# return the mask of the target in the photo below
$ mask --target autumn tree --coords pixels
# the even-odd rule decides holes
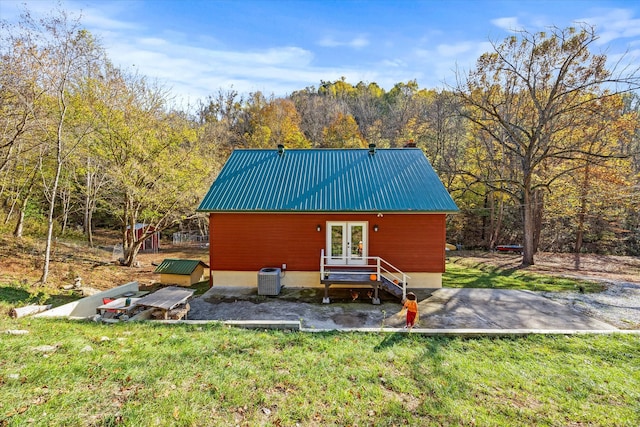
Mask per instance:
[[[309,144],[300,128],[300,118],[294,104],[290,100],[284,99],[271,99],[262,111],[263,125],[268,126],[270,136],[267,147],[273,147],[278,145],[282,145],[293,148],[308,148]]]
[[[397,83],[384,97],[386,104],[386,113],[383,119],[383,138],[389,141],[391,147],[402,147],[410,139],[414,140],[426,130],[423,120],[425,116],[425,109],[428,101],[425,93],[420,91],[417,81],[413,80],[405,83]]]
[[[626,249],[629,255],[640,255],[640,213],[638,212],[640,205],[640,94],[637,92],[630,94],[625,94],[624,99],[624,111],[626,116],[632,118],[633,127],[630,131],[630,142],[625,148],[625,154],[629,155],[631,171],[628,179],[630,186],[626,199],[627,210],[623,222],[625,230],[631,230],[625,237],[624,241]]]
[[[26,209],[30,202],[40,180],[39,173],[46,147],[49,113],[48,108],[49,93],[43,85],[42,76],[44,64],[36,50],[36,43],[24,24],[20,26],[3,21],[0,24],[0,190],[0,196],[7,208],[5,224],[16,218],[16,222],[13,233],[15,237],[22,237]]]
[[[295,92],[289,97],[294,104],[300,118],[300,129],[304,134],[306,139],[309,140],[312,147],[322,147],[325,145],[323,139],[323,132],[331,123],[335,121],[339,114],[348,114],[348,106],[345,102],[327,94],[320,94],[312,87]]]
[[[102,85],[96,86],[95,90],[102,93],[93,107],[92,114],[99,123],[98,130],[99,142],[94,145],[92,161],[106,169],[108,179],[104,186],[102,200],[119,220],[124,256],[123,265],[132,266],[144,241],[152,235],[178,223],[192,215],[195,208],[210,182],[215,162],[209,162],[207,146],[198,144],[196,124],[183,113],[169,109],[167,92],[160,86],[149,83],[146,78],[136,75],[129,75],[116,68],[104,76]],[[134,232],[138,224],[142,224],[140,236]]]
[[[382,120],[385,110],[385,100],[384,96],[385,92],[379,85],[373,82],[366,84],[360,81],[355,87],[355,91],[348,101],[349,110],[358,124],[359,130],[363,137],[367,142],[376,144],[382,146],[382,141],[384,130],[382,124]]]
[[[209,145],[211,150],[210,156],[217,162],[224,161],[234,147],[242,146],[244,142],[244,133],[248,131],[248,127],[243,127],[239,124],[244,118],[244,98],[234,89],[224,90],[220,89],[217,93],[208,96],[204,102],[200,101],[196,115],[196,120],[199,126],[199,140]]]
[[[105,132],[103,127],[111,125],[104,117],[109,108],[110,102],[119,91],[113,89],[113,83],[120,75],[120,71],[107,60],[98,74],[94,76],[88,76],[81,84],[81,99],[77,100],[78,104],[76,112],[77,120],[87,122],[94,131],[86,137],[83,144],[78,147],[70,161],[68,174],[69,182],[73,184],[73,192],[72,196],[80,215],[83,233],[89,246],[93,246],[93,217],[99,203],[105,200],[104,190],[111,179],[108,161],[99,154],[104,153],[102,136]]]
[[[43,99],[46,117],[41,117],[40,126],[46,129],[46,136],[41,142],[44,148],[41,153],[46,156],[44,164],[51,167],[52,173],[42,175],[44,194],[48,202],[47,229],[46,245],[41,282],[46,284],[48,277],[56,206],[58,201],[61,179],[65,162],[80,143],[89,130],[74,130],[70,125],[70,118],[73,113],[72,97],[77,91],[78,83],[102,60],[103,51],[93,37],[80,26],[79,19],[70,17],[65,11],[58,11],[40,20],[36,20],[27,12],[23,13],[19,23],[10,27],[10,42],[14,52],[21,52],[27,57],[24,61],[36,65],[37,75],[35,79],[28,71],[16,77],[23,82],[19,85],[26,89],[20,93],[29,93],[31,100],[24,98],[23,105],[33,105],[36,100]],[[33,109],[29,115],[23,115],[23,121],[34,115]]]
[[[362,148],[366,147],[366,142],[360,133],[358,126],[353,116],[339,113],[335,120],[326,127],[323,131],[323,146],[329,148]]]
[[[633,112],[626,110],[624,96],[612,96],[602,100],[592,108],[593,120],[576,135],[588,155],[578,157],[572,162],[574,170],[560,178],[554,185],[555,189],[549,195],[550,210],[545,219],[550,249],[557,251],[573,250],[577,255],[584,251],[606,253],[625,253],[625,246],[620,244],[635,230],[627,225],[627,218],[637,216],[637,203],[633,203],[634,181],[632,148],[637,127],[637,115]]]
[[[26,140],[33,137],[33,132],[43,125],[38,121],[44,113],[41,100],[47,96],[39,80],[42,70],[42,65],[38,58],[31,54],[32,45],[29,37],[20,31],[16,31],[15,27],[3,21],[0,26],[0,156],[0,172],[4,171],[11,159],[17,157],[16,153]]]
[[[590,158],[598,156],[585,150],[575,136],[594,118],[590,112],[594,105],[603,99],[637,88],[640,80],[636,72],[608,68],[606,55],[591,53],[590,48],[598,39],[594,27],[584,26],[580,28],[552,29],[548,32],[533,33],[522,31],[498,44],[493,44],[493,50],[479,58],[475,69],[466,76],[459,75],[455,92],[466,104],[460,113],[473,124],[477,133],[489,136],[485,149],[500,153],[483,168],[501,169],[503,160],[507,159],[517,168],[508,176],[501,175],[486,183],[512,196],[522,208],[524,257],[523,265],[533,265],[540,220],[544,205],[544,195],[556,179],[571,170],[571,162],[577,158]],[[567,167],[548,168],[550,162],[566,163]],[[499,188],[504,182],[513,188]]]
[[[300,118],[293,102],[287,99],[273,98],[267,99],[261,92],[251,93],[244,106],[242,114],[236,125],[237,132],[243,134],[244,146],[251,148],[273,148],[280,144],[294,148],[306,148],[310,145],[300,128]]]
[[[421,142],[420,146],[425,152],[432,165],[449,191],[453,190],[453,183],[462,167],[467,140],[467,124],[458,113],[460,109],[460,101],[452,92],[444,91],[430,91],[428,100],[425,106],[423,121],[423,130],[420,135],[416,135],[416,143]]]

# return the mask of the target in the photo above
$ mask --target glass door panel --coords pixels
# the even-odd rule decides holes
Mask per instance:
[[[348,223],[348,234],[349,239],[348,246],[350,249],[348,263],[351,264],[365,264],[366,251],[365,240],[366,223]]]
[[[343,222],[328,222],[326,227],[327,233],[327,264],[337,265],[341,265],[354,264],[352,265],[366,264],[367,248],[367,222],[355,222],[351,223]]]
[[[346,235],[345,231],[346,227],[346,223],[329,223],[327,228],[328,254],[329,257],[327,261],[330,264],[346,264]]]

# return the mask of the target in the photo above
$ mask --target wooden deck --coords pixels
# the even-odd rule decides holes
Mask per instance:
[[[379,277],[379,280],[372,280],[371,275],[376,273],[371,271],[352,271],[348,272],[340,271],[325,271],[325,275],[321,282],[325,288],[323,303],[330,303],[329,292],[330,285],[360,285],[371,286],[375,292],[372,298],[372,304],[380,304],[379,290],[382,289],[397,297],[402,298],[402,289],[383,277]]]
[[[329,274],[325,274],[325,278],[321,280],[321,283],[326,285],[337,284],[347,284],[372,285],[381,283],[377,280],[371,280],[370,276],[373,273],[367,272],[349,272],[351,273],[330,272]]]

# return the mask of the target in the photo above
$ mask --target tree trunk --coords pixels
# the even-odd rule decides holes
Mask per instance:
[[[59,100],[61,110],[57,130],[56,153],[56,171],[50,196],[49,205],[47,236],[46,240],[45,255],[41,279],[40,280],[41,284],[46,284],[48,279],[51,254],[52,237],[53,233],[54,219],[55,204],[57,196],[57,192],[61,174],[63,161],[62,157],[63,141],[62,131],[67,109],[64,98],[64,96],[61,92]]]
[[[24,307],[16,308],[12,308],[9,313],[10,317],[14,319],[20,318],[45,311],[51,309],[52,305],[48,304],[49,305],[29,305]]]
[[[209,216],[207,216],[203,218],[199,216],[196,220],[200,235],[201,236],[209,235],[209,230],[208,226],[209,224],[208,220]]]
[[[4,223],[7,224],[10,222],[12,216],[16,205],[18,200],[18,195],[15,197],[10,198],[12,199],[10,208],[6,216]]]
[[[534,198],[533,201],[534,223],[534,234],[533,253],[536,254],[538,250],[540,240],[544,210],[544,190],[540,188],[535,190],[533,194]]]
[[[45,256],[42,274],[40,281],[43,285],[47,283],[49,273],[49,269],[51,254],[52,237],[53,233],[55,204],[58,184],[62,165],[60,153],[60,146],[58,149],[58,165],[57,167],[52,190],[47,223],[48,224],[46,241]]]
[[[131,197],[126,193],[125,198],[123,220],[125,227],[123,231],[123,245],[124,265],[128,266],[132,266],[138,253],[144,239],[137,239],[136,232],[136,228],[137,212],[133,204]]]
[[[61,197],[63,213],[62,217],[61,232],[63,236],[66,232],[66,228],[67,228],[70,209],[71,199],[71,195],[67,188],[61,191]]]
[[[534,265],[534,252],[535,221],[534,196],[533,198],[529,179],[525,179],[525,185],[523,191],[523,221],[524,225],[523,244],[523,256],[522,265],[527,266]]]
[[[122,264],[124,265],[127,258],[127,255],[130,249],[130,243],[128,242],[129,236],[129,228],[125,225],[124,229],[122,233],[122,243],[123,255]]]
[[[18,220],[14,229],[14,231],[13,236],[17,238],[21,238],[23,233],[23,229],[26,207],[27,209],[28,199],[28,194],[23,200],[23,201],[19,210],[19,213]]]
[[[86,174],[84,211],[83,222],[83,231],[87,239],[89,246],[93,248],[92,223],[92,213],[95,208],[94,189],[94,175],[91,171],[91,158],[87,157],[87,170]]]
[[[505,198],[501,197],[495,215],[492,214],[492,231],[489,244],[489,248],[492,249],[497,245],[500,234],[504,212],[504,199]],[[495,211],[495,196],[492,199],[492,211]]]
[[[125,259],[124,264],[129,267],[133,266],[138,253],[142,244],[142,242],[145,240],[141,240],[136,242],[126,251],[125,252]]]
[[[583,245],[584,229],[584,225],[586,214],[587,200],[588,184],[589,168],[589,164],[587,163],[584,171],[583,180],[580,197],[580,208],[578,214],[578,220],[576,236],[576,240],[574,250],[575,253],[580,253]]]
[[[85,234],[87,238],[87,241],[90,247],[93,247],[94,245],[92,231],[92,210],[89,210],[85,218],[86,223],[85,226]]]
[[[91,193],[90,195],[91,190],[87,189],[84,206],[83,225],[83,231],[88,243],[90,247],[93,247],[92,222],[92,215],[95,208],[95,203],[92,198]]]
[[[490,249],[489,243],[486,238],[487,230],[486,232],[487,226],[487,215],[482,215],[482,219],[481,234],[480,238],[482,243],[488,248],[486,249]],[[488,196],[486,193],[483,202],[483,207],[486,212],[488,209]],[[491,211],[490,214],[491,216]]]

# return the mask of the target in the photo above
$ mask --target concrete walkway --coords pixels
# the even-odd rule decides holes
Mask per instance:
[[[421,318],[420,327],[431,328],[508,329],[565,330],[616,330],[616,327],[573,310],[569,307],[546,298],[535,292],[527,291],[465,288],[463,289],[441,289],[436,291],[428,298],[419,304]]]
[[[575,311],[569,307],[553,301],[537,293],[528,291],[484,289],[439,289],[419,295],[420,320],[414,331],[436,335],[438,331],[449,336],[454,330],[456,335],[496,334],[514,333],[518,334],[533,333],[608,332],[617,331],[616,327]],[[284,288],[278,297],[258,296],[255,288],[214,287],[201,297],[191,301],[190,320],[216,320],[256,326],[269,327],[270,322],[276,325],[299,323],[301,328],[308,330],[383,330],[396,331],[404,325],[404,314],[398,301],[392,299],[386,300],[380,305],[374,305],[368,300],[359,298],[353,301],[348,290],[335,290],[331,304],[322,304],[322,289]]]

